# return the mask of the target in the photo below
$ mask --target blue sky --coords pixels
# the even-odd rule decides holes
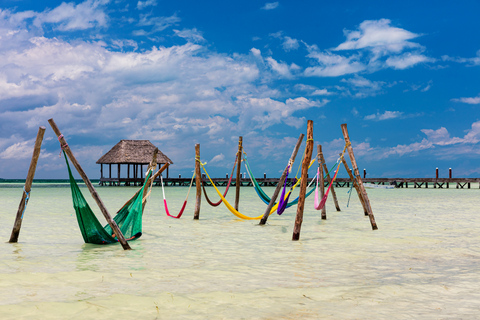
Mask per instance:
[[[85,170],[92,179],[99,178],[98,158],[121,139],[148,139],[172,159],[171,175],[189,176],[194,164],[194,144],[201,143],[201,156],[214,176],[224,176],[234,161],[238,136],[242,136],[255,175],[279,176],[300,133],[306,133],[306,120],[313,119],[315,144],[321,143],[328,162],[333,163],[344,145],[340,125],[347,122],[358,165],[367,169],[369,177],[433,177],[438,166],[441,176],[448,176],[448,168],[452,168],[455,177],[480,177],[480,24],[477,17],[480,5],[479,1],[462,1],[458,4],[448,1],[339,1],[175,1],[153,0],[137,1],[117,0],[57,1],[3,0],[0,5],[0,178],[25,178],[38,126],[47,128],[36,178],[66,178],[65,164],[58,156],[60,146],[46,120],[53,117]]]

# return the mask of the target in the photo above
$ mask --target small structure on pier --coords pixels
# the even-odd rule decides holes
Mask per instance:
[[[100,165],[101,174],[100,185],[103,185],[107,183],[110,185],[119,185],[123,183],[126,185],[135,185],[143,183],[144,179],[143,172],[143,165],[148,166],[151,160],[154,151],[156,147],[148,140],[122,140],[109,151],[100,158],[96,163]],[[166,163],[173,164],[173,162],[163,153],[159,149],[157,157],[157,163],[161,166]],[[104,177],[103,165],[108,165],[108,177]],[[112,177],[112,165],[116,165],[117,172],[116,177]],[[126,177],[122,177],[122,166],[126,164]],[[166,173],[167,179],[169,175],[168,167]],[[124,169],[123,174],[125,174],[125,170]]]

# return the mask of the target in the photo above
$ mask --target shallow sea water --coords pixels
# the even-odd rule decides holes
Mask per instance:
[[[7,244],[22,192],[22,185],[0,185],[0,236],[5,240],[0,245],[0,319],[385,319],[478,319],[480,312],[480,219],[479,215],[480,191],[477,185],[470,189],[369,189],[368,193],[379,230],[372,231],[355,194],[348,200],[347,188],[336,189],[342,212],[336,212],[331,199],[327,202],[327,220],[321,220],[319,211],[313,210],[313,197],[307,198],[300,241],[291,241],[297,206],[289,208],[282,216],[271,215],[266,226],[258,226],[258,221],[237,220],[223,205],[212,209],[203,198],[199,221],[193,220],[194,189],[182,219],[173,219],[165,216],[161,188],[155,186],[146,206],[142,238],[129,243],[133,250],[123,251],[120,245],[96,245],[84,244],[75,218],[68,186],[34,185],[24,218],[18,244]],[[98,192],[112,215],[135,191],[136,187],[97,187]],[[253,188],[244,186],[241,191],[240,212],[250,216],[258,216],[264,212],[265,206],[257,197]],[[180,209],[187,191],[186,187],[170,187],[166,190],[170,213],[175,214]],[[90,197],[87,188],[81,188],[96,213],[100,212]],[[210,187],[209,194],[213,200],[218,198]],[[226,198],[233,203],[234,191]],[[273,188],[266,188],[267,193],[273,193]]]

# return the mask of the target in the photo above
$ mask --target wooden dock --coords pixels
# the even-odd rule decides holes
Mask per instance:
[[[465,189],[470,189],[476,183],[480,189],[480,178],[362,178],[363,182],[371,183],[379,185],[394,185],[398,188],[433,188],[446,189],[450,188]],[[101,182],[105,185],[128,185],[137,185],[135,179],[119,179],[113,178],[111,179],[103,178]],[[189,186],[191,178],[183,178],[165,178],[163,179],[166,186]],[[257,181],[260,186],[265,187],[275,187],[278,182],[278,178],[258,178]],[[351,187],[352,181],[348,178],[337,178],[334,184],[334,188],[345,187]],[[216,186],[226,187],[228,182],[228,178],[213,178],[212,180]],[[242,178],[239,180],[240,186],[254,186],[249,178]],[[292,186],[295,182],[293,178],[287,178],[287,185]],[[210,181],[204,177],[203,181],[206,186],[211,186]],[[236,187],[237,181],[233,177],[231,185]],[[161,185],[160,178],[153,182],[157,185]],[[308,178],[308,182],[311,182],[312,178]],[[325,185],[329,184],[325,181]]]

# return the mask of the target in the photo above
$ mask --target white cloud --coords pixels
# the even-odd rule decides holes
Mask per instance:
[[[479,49],[476,53],[476,57],[470,58],[455,57],[451,57],[447,55],[445,55],[441,57],[443,61],[451,61],[459,63],[464,63],[470,66],[479,66],[480,64],[480,51]]]
[[[279,6],[279,2],[270,2],[272,3],[267,3],[260,9],[267,10],[271,10],[275,9]]]
[[[168,17],[161,17],[153,16],[150,14],[142,14],[138,23],[138,26],[143,27],[151,27],[151,31],[139,30],[139,32],[146,34],[151,34],[155,33],[160,32],[170,27],[178,24],[182,20],[175,14]]]
[[[209,162],[209,164],[212,164],[221,162],[225,160],[225,155],[222,153],[219,154],[214,156]]]
[[[157,0],[148,0],[144,1],[138,1],[137,5],[137,9],[140,10],[142,10],[150,6],[156,6],[157,4]]]
[[[385,158],[392,155],[398,155],[403,156],[403,155],[421,151],[424,150],[434,148],[434,144],[426,139],[424,139],[420,142],[418,142],[407,145],[398,145],[395,147],[391,148],[383,154],[381,158]]]
[[[412,67],[417,64],[424,62],[433,62],[434,60],[423,55],[419,54],[405,53],[405,54],[397,56],[389,57],[386,61],[386,66],[391,67],[398,70],[406,69]]]
[[[400,28],[390,26],[391,22],[389,19],[382,19],[378,20],[367,20],[361,23],[358,30],[354,31],[345,30],[344,33],[347,38],[345,42],[336,47],[334,50],[350,50],[367,48],[372,47],[382,47],[386,50],[392,52],[400,52],[405,48],[419,47],[418,44],[407,41],[418,37],[419,35]]]
[[[73,3],[66,3],[64,2],[59,6],[50,11],[46,11],[37,15],[34,21],[34,24],[39,27],[44,24],[48,23],[56,25],[56,29],[63,31],[83,30],[95,27],[104,27],[107,23],[107,16],[103,9],[104,1],[87,0],[77,5]]]
[[[452,101],[457,102],[459,102],[469,104],[480,104],[480,96],[476,96],[478,97],[464,97],[456,99],[452,99]]]
[[[403,114],[403,112],[397,111],[386,111],[382,114],[378,113],[370,115],[364,117],[365,120],[372,120],[379,121],[392,119],[401,117]]]
[[[296,64],[291,64],[290,66],[283,62],[278,62],[274,59],[270,57],[267,57],[266,60],[271,69],[277,73],[281,76],[285,78],[292,78],[293,76],[292,71],[294,72],[300,69]]]
[[[195,28],[191,29],[187,29],[179,30],[174,29],[175,34],[180,37],[185,39],[188,41],[195,43],[200,43],[205,41],[205,40],[202,35],[202,33]]]
[[[299,44],[298,40],[287,36],[285,36],[284,39],[284,41],[282,45],[285,51],[289,51],[298,49],[299,48]]]
[[[356,75],[354,77],[347,79],[342,79],[341,82],[348,84],[355,93],[354,96],[358,98],[362,98],[370,96],[374,96],[382,93],[383,89],[387,84],[382,81],[372,81],[360,76]]]
[[[358,60],[359,56],[354,56],[346,57],[339,55],[334,54],[330,52],[321,52],[317,50],[316,45],[309,48],[310,53],[306,56],[317,61],[319,65],[313,67],[309,67],[305,69],[304,75],[308,77],[314,76],[323,77],[335,77],[344,75],[349,74],[357,73],[365,70],[366,66]]]

